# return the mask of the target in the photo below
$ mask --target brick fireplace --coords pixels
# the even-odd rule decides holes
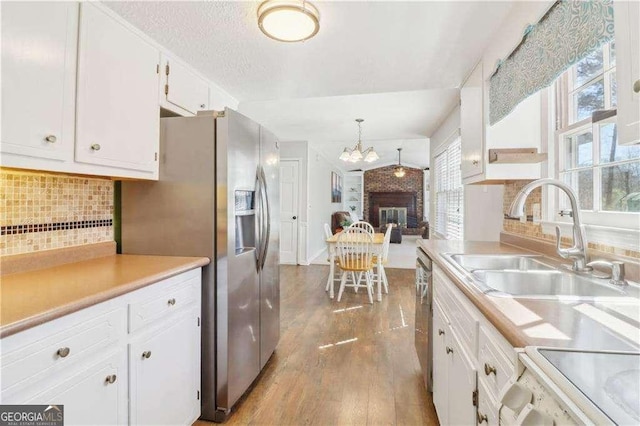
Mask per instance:
[[[403,229],[403,235],[416,235],[420,233],[417,226],[423,219],[423,170],[405,167],[406,173],[403,178],[396,177],[393,173],[395,166],[392,165],[364,172],[364,218],[376,228],[380,226],[379,213],[380,208],[389,208],[394,207],[407,209],[407,223],[409,227]]]

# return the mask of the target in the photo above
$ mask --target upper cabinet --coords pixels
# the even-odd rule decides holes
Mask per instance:
[[[617,111],[618,144],[635,144],[640,143],[640,19],[640,1],[614,1],[615,38],[616,48]]]
[[[163,75],[161,89],[161,106],[178,113],[185,111],[191,114],[195,114],[199,111],[208,109],[209,99],[209,93],[208,82],[199,76],[186,65],[180,61],[163,53],[161,62]]]
[[[158,168],[157,163],[159,140],[158,74],[159,50],[139,34],[101,8],[87,1],[81,5],[78,61],[76,143],[75,155],[76,161],[93,164],[148,172],[157,179]]]
[[[483,104],[483,87],[482,64],[480,63],[474,69],[462,87],[460,94],[461,140],[462,148],[461,173],[463,180],[476,176],[482,173],[484,169],[484,162],[482,161],[484,145]]]
[[[2,12],[2,84],[1,153],[58,160],[71,160],[73,155],[74,133],[76,59],[78,23],[78,3],[41,2],[2,2]]]

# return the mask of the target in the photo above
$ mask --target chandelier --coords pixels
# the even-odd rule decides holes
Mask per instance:
[[[397,165],[394,169],[394,175],[399,178],[400,178],[404,177],[406,172],[405,171],[404,167],[402,167],[401,162],[401,154],[402,148],[398,148],[399,158],[398,167]]]
[[[365,120],[360,118],[359,118],[355,120],[358,124],[358,140],[354,148],[352,149],[345,147],[343,151],[339,157],[339,159],[346,162],[350,162],[355,163],[364,159],[365,162],[372,162],[378,160],[379,158],[373,147],[370,147],[365,150],[363,150],[361,139],[361,123]]]

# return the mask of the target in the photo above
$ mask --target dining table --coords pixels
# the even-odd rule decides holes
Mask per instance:
[[[326,241],[328,248],[330,268],[327,285],[329,287],[330,297],[332,300],[334,297],[334,288],[333,281],[335,272],[336,258],[336,246],[340,232],[339,232],[326,239]],[[385,233],[374,233],[373,236],[373,245],[372,243],[373,253],[377,259],[377,271],[381,271],[384,240]],[[382,280],[381,273],[378,273],[376,281],[377,283],[377,300],[382,301]]]

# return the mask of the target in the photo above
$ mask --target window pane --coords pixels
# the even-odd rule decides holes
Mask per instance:
[[[578,171],[564,173],[562,177],[565,183],[572,187],[578,196],[579,206],[581,210],[593,210],[593,169]],[[560,205],[563,210],[570,210],[570,205],[568,197],[560,190]]]
[[[612,67],[616,65],[616,58],[615,41],[612,41],[610,44],[610,56],[609,63],[610,67]]]
[[[607,163],[632,159],[640,159],[640,145],[621,146],[617,144],[617,128],[615,123],[608,123],[600,126],[600,163]]]
[[[611,72],[610,77],[610,82],[611,88],[610,86],[611,94],[611,106],[613,107],[617,106],[617,85],[616,76],[615,72]]]
[[[593,133],[589,130],[582,133],[569,135],[565,137],[565,170],[575,168],[589,166],[593,164]]]
[[[574,77],[573,79],[574,83],[574,89],[579,87],[585,83],[603,72],[603,54],[601,49],[596,50],[579,62],[573,67]]]
[[[636,162],[619,165],[604,167],[601,170],[602,193],[601,198],[601,209],[605,211],[617,211],[640,212],[640,161]]]
[[[590,117],[592,112],[596,110],[604,109],[604,82],[602,78],[581,90],[574,95],[574,103],[576,110],[575,116],[577,121]]]

